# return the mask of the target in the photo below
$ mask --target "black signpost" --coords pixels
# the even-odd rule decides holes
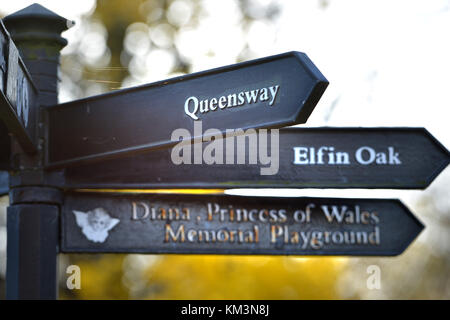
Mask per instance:
[[[249,142],[245,146],[245,161],[238,163],[237,138],[229,138],[235,141],[234,154],[229,164],[227,164],[227,149],[223,154],[221,163],[207,164],[203,162],[196,165],[192,159],[190,164],[181,163],[176,165],[172,159],[175,152],[173,148],[158,150],[130,157],[115,159],[92,164],[66,168],[62,187],[74,189],[107,188],[116,189],[163,188],[236,188],[240,187],[259,188],[369,188],[425,189],[442,170],[446,168],[450,160],[449,152],[424,128],[326,128],[288,128],[279,130],[279,142],[274,150],[270,150],[271,143],[269,138],[269,163],[262,163],[258,160],[254,164],[249,163]],[[263,175],[261,169],[273,167],[273,174]],[[203,153],[209,143],[205,143],[198,152]],[[193,159],[195,150],[191,148]]]
[[[57,104],[57,88],[60,51],[68,42],[59,35],[71,25],[67,20],[39,5],[35,4],[6,17],[0,25],[0,170],[9,170],[0,172],[0,193],[10,192],[7,218],[7,299],[57,299],[57,254],[63,252],[93,253],[98,252],[154,253],[391,256],[401,254],[424,227],[400,201],[389,199],[357,199],[246,197],[222,195],[151,195],[141,189],[274,187],[279,188],[426,188],[449,163],[449,152],[423,128],[303,128],[266,130],[306,122],[329,83],[304,53],[292,52],[250,61],[62,104]],[[98,189],[134,189],[134,193],[106,192]]]
[[[59,35],[70,25],[67,20],[37,4],[34,4],[4,18],[3,21],[13,42],[9,41],[8,59],[5,89],[1,107],[3,115],[11,115],[3,119],[11,134],[10,150],[0,150],[10,154],[9,197],[10,205],[7,212],[7,238],[6,295],[7,299],[57,299],[57,265],[59,241],[59,205],[62,198],[62,190],[52,186],[47,182],[53,179],[54,174],[43,170],[43,156],[42,152],[44,143],[41,111],[48,106],[57,103],[58,85],[58,74],[60,51],[68,42]],[[28,88],[28,94],[34,93],[33,85],[28,86],[28,74],[30,74],[37,89],[37,97],[27,99],[24,88]],[[8,86],[16,84],[16,103],[14,103],[14,94],[9,95]],[[14,53],[12,43],[16,45],[20,57]],[[27,108],[22,102],[28,102],[28,112],[24,113]],[[30,138],[28,142],[24,133],[29,133]],[[36,153],[31,152],[35,146]],[[36,129],[28,131],[29,127]],[[28,121],[24,118],[28,114]],[[12,72],[14,66],[16,71]]]

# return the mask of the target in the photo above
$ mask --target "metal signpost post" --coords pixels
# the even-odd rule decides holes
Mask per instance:
[[[0,180],[0,194],[9,191],[10,203],[7,216],[7,299],[57,299],[57,254],[63,252],[189,253],[230,254],[389,256],[401,254],[424,227],[400,201],[392,199],[357,199],[246,197],[219,195],[148,195],[142,191],[147,188],[234,188],[245,187],[382,188],[425,189],[449,163],[449,152],[423,128],[310,128],[266,130],[306,122],[329,83],[304,53],[292,52],[224,67],[62,104],[57,103],[57,87],[60,50],[68,43],[59,35],[73,23],[39,5],[34,4],[5,18],[0,26],[0,169]],[[99,191],[100,189],[134,189],[132,194]],[[265,156],[253,157],[255,150],[266,150]]]
[[[67,20],[46,9],[39,5],[35,4],[2,19],[10,35],[3,33],[8,45],[3,47],[6,59],[5,80],[6,90],[2,91],[1,113],[2,119],[12,135],[10,160],[12,173],[9,178],[10,190],[10,203],[7,214],[7,272],[6,287],[8,299],[57,299],[57,257],[59,242],[59,206],[62,194],[59,189],[48,184],[56,174],[43,171],[43,138],[40,110],[57,103],[57,87],[60,50],[66,45],[67,41],[60,37],[61,32],[67,29]]]

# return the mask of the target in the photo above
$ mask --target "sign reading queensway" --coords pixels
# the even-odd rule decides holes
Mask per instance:
[[[424,227],[399,200],[385,199],[284,198],[227,196],[229,195],[135,195],[87,193],[67,193],[62,208],[62,252],[125,252],[148,253],[184,253],[306,255],[368,255],[389,256],[401,254]]]
[[[214,128],[224,133],[227,129],[274,128],[306,122],[308,118],[329,83],[304,53],[290,52],[282,54],[183,76],[142,86],[121,90],[106,94],[61,104],[45,109],[45,113],[48,144],[46,152],[46,167],[62,167],[89,161],[114,157],[121,154],[133,153],[175,144],[170,139],[172,132],[178,128],[192,129],[196,121],[202,121],[204,129]],[[206,130],[203,137],[211,136]],[[202,139],[201,135],[192,139]]]
[[[204,163],[197,164],[191,159],[190,164],[173,162],[173,156],[179,152],[174,149],[156,150],[151,152],[130,157],[111,160],[64,169],[65,181],[60,187],[72,189],[110,188],[116,189],[165,188],[233,188],[246,187],[257,188],[261,187],[314,188],[385,188],[418,189],[426,188],[449,163],[450,157],[448,150],[423,128],[326,128],[288,128],[279,130],[279,134],[272,135],[262,130],[254,137],[255,149],[261,151],[260,144],[263,140],[270,149],[262,158],[260,152],[251,164],[249,160],[249,147],[248,142],[244,151],[235,152],[229,160],[226,147],[224,153],[214,152],[222,157],[214,159],[221,163],[208,164]],[[193,154],[187,157],[195,159],[197,152],[201,154],[210,151],[210,142],[184,150]],[[217,139],[215,143],[230,144],[241,137]],[[241,164],[238,160],[240,155],[245,155]],[[264,175],[264,170],[268,170],[271,174]]]

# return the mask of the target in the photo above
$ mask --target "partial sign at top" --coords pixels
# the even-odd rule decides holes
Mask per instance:
[[[32,153],[36,151],[36,137],[35,114],[38,91],[31,78],[19,54],[19,52],[2,22],[0,22],[0,118],[4,123],[10,133],[14,135],[26,152]]]
[[[171,134],[178,129],[192,130],[195,123],[201,121],[205,132],[203,137],[215,135],[207,129],[214,128],[224,133],[229,129],[274,128],[306,122],[308,118],[329,83],[304,53],[291,52],[192,74],[150,84],[114,92],[54,106],[46,109],[48,146],[46,154],[46,163],[48,167],[61,167],[91,160],[109,158],[121,154],[133,153],[154,148],[172,145]],[[201,138],[193,135],[192,139]]]

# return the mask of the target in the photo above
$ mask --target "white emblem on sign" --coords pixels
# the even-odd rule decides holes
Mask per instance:
[[[112,218],[105,209],[101,208],[97,208],[87,212],[73,210],[76,220],[77,225],[82,229],[82,233],[86,236],[87,239],[93,242],[98,242],[103,243],[108,236],[108,231],[110,230],[120,222],[120,219]]]

